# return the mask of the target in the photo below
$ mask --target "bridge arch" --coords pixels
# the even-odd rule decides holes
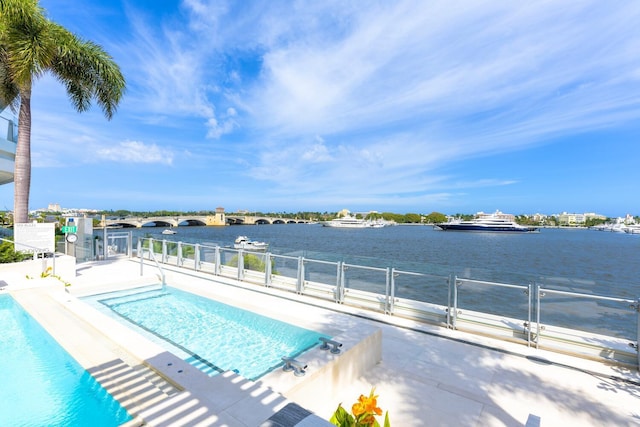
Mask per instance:
[[[206,222],[198,219],[190,218],[192,219],[185,219],[178,223],[179,226],[207,226]]]
[[[121,221],[119,222],[113,222],[109,224],[110,227],[117,228],[137,228],[138,226],[137,224],[125,221]]]
[[[169,219],[152,219],[154,220],[149,220],[145,222],[143,219],[141,222],[141,227],[174,227],[178,225],[177,221]]]

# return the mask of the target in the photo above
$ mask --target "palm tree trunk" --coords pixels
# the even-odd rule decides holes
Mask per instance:
[[[31,130],[31,108],[30,104],[31,96],[31,87],[21,91],[20,96],[20,106],[18,122],[19,123],[14,170],[14,223],[28,223],[30,185],[31,175],[31,152],[30,148]]]

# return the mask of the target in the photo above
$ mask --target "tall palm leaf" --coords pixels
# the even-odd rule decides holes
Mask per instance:
[[[94,43],[82,40],[61,26],[47,19],[45,13],[36,0],[0,0],[0,101],[5,104],[15,103],[19,100],[19,123],[14,176],[14,223],[27,223],[31,172],[31,93],[33,82],[45,73],[52,73],[65,87],[72,103],[79,112],[88,110],[93,100],[101,108],[107,119],[111,119],[125,90],[125,81],[118,66],[102,48]]]

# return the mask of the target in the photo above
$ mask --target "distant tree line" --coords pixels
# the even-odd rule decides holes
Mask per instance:
[[[357,218],[372,219],[382,219],[402,224],[434,224],[448,221],[448,217],[464,220],[470,220],[474,218],[475,214],[456,213],[449,216],[439,212],[432,212],[428,214],[412,213],[401,214],[389,212],[365,214],[355,214]],[[181,211],[170,210],[140,211],[120,209],[116,210],[105,210],[97,212],[94,217],[96,223],[102,215],[113,218],[134,217],[151,217],[164,216],[173,217],[194,215],[195,216],[206,216],[215,214],[215,210]],[[312,221],[328,221],[338,217],[338,212],[301,211],[297,212],[284,212],[240,211],[238,212],[226,212],[225,215],[243,215],[275,218],[298,219]],[[536,225],[557,226],[561,224],[556,216],[547,216],[541,221],[530,215],[521,214],[515,216],[516,222],[523,225],[538,226]],[[61,212],[41,212],[37,215],[30,218],[38,222],[63,222],[63,216]],[[596,218],[588,218],[583,225],[589,227],[605,223],[616,222],[613,218],[600,219]],[[5,211],[0,213],[0,224],[5,226],[13,223],[11,212]],[[634,216],[635,223],[640,223],[640,216]]]

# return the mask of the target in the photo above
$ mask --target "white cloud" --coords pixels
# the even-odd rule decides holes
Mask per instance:
[[[173,163],[173,153],[169,150],[163,149],[154,144],[147,144],[137,141],[122,141],[114,147],[104,147],[96,151],[97,157],[102,160],[106,160],[129,163],[156,163],[170,165]]]

